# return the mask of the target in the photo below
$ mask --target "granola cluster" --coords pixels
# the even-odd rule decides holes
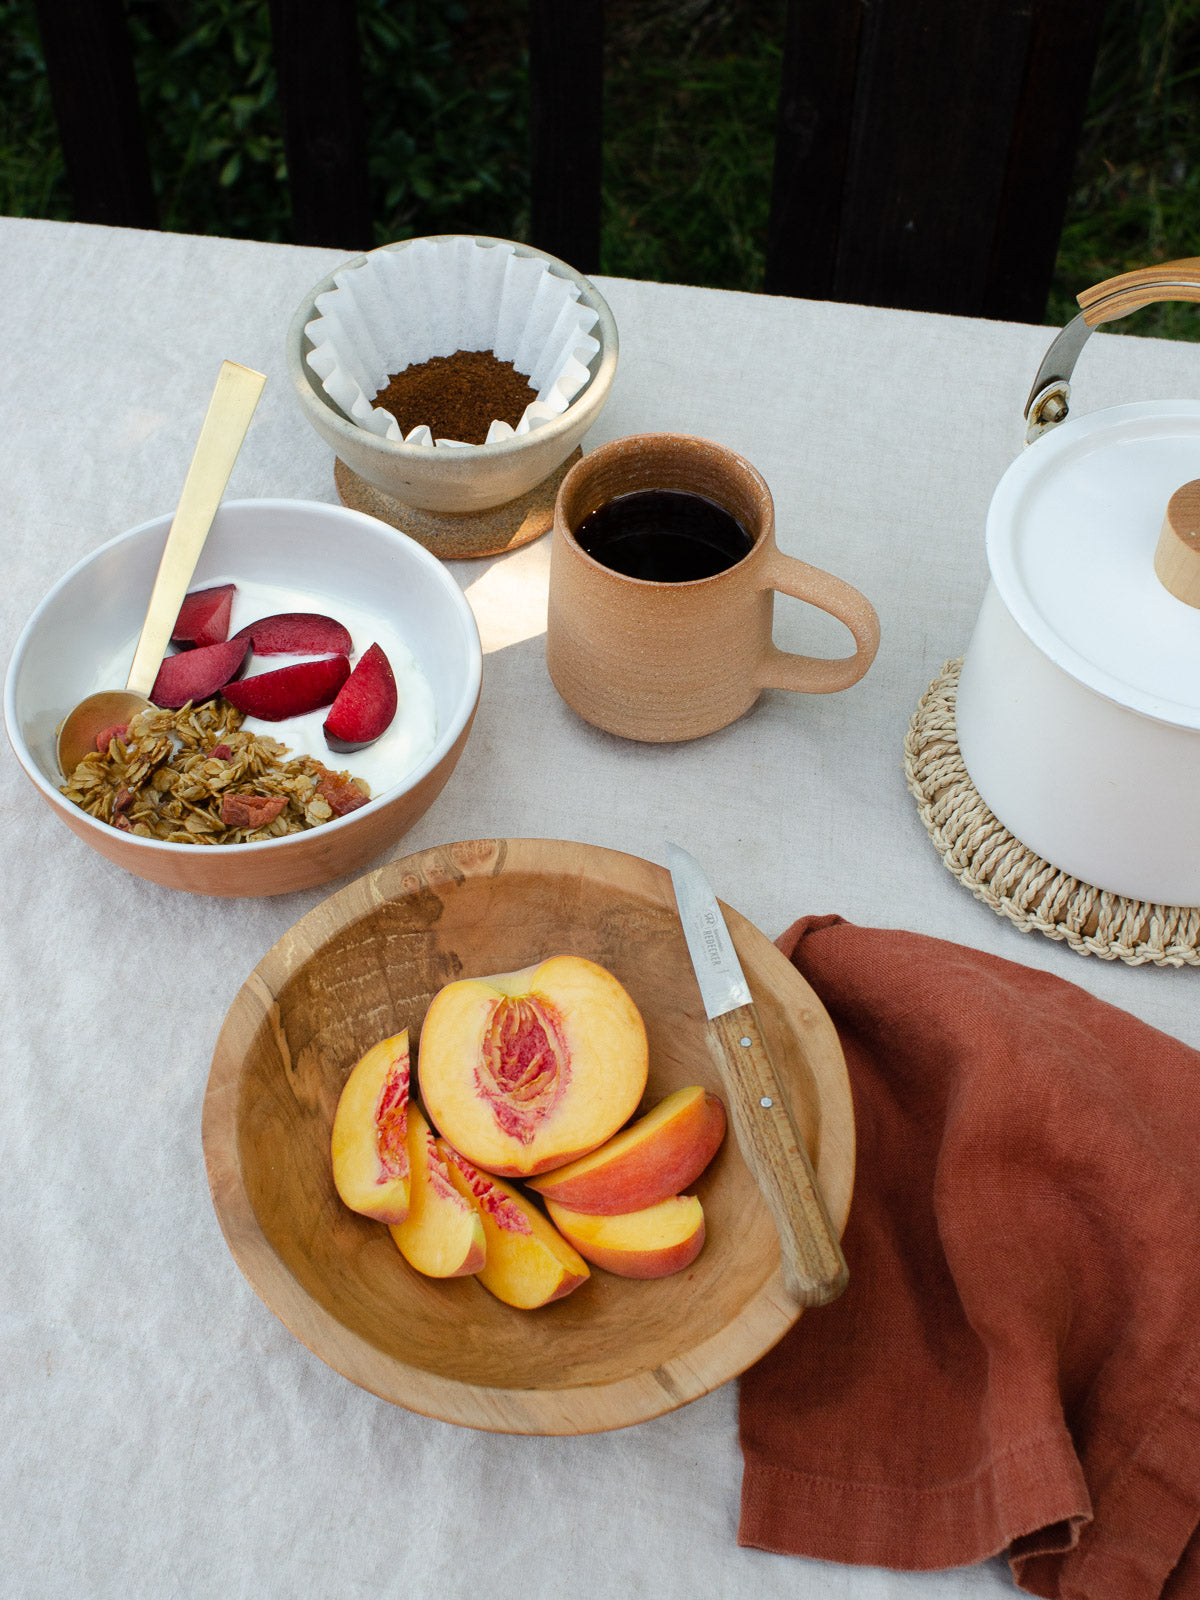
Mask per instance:
[[[255,842],[304,831],[358,808],[370,798],[369,786],[345,772],[335,773],[308,755],[287,760],[288,747],[273,738],[242,731],[243,714],[220,698],[196,707],[189,703],[177,711],[153,709],[135,716],[124,729],[111,729],[106,748],[82,760],[60,792],[93,816],[118,829],[160,841],[199,844]]]

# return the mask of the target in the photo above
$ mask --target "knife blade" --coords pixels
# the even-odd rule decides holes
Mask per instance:
[[[667,860],[685,937],[708,1021],[707,1042],[723,1086],[736,1139],[774,1221],[779,1238],[785,1287],[801,1306],[826,1305],[844,1291],[848,1278],[846,1262],[815,1177],[810,1157],[794,1120],[788,1097],[771,1059],[748,986],[718,902],[698,862],[678,846],[667,843]]]

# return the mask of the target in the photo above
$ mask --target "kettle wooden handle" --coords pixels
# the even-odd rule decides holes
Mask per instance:
[[[1076,298],[1089,328],[1117,320],[1149,304],[1165,301],[1183,301],[1200,302],[1200,257],[1190,257],[1136,270],[1110,278],[1080,293]]]
[[[1168,300],[1200,302],[1200,256],[1177,260],[1115,276],[1081,292],[1077,297],[1082,311],[1056,334],[1039,368],[1024,409],[1027,424],[1026,441],[1028,445],[1066,419],[1069,409],[1070,381],[1079,355],[1094,328],[1121,318],[1149,304]]]

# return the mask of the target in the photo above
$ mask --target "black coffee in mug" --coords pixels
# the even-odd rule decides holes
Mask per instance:
[[[589,556],[611,570],[625,576],[663,583],[682,583],[713,576],[738,564],[754,546],[750,533],[728,510],[704,496],[688,491],[655,489],[635,491],[615,497],[588,515],[575,532],[576,541]]]

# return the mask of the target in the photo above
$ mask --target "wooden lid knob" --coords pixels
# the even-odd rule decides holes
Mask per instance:
[[[1193,480],[1180,487],[1169,499],[1154,558],[1154,569],[1159,579],[1172,594],[1191,606],[1200,607],[1200,480]]]

